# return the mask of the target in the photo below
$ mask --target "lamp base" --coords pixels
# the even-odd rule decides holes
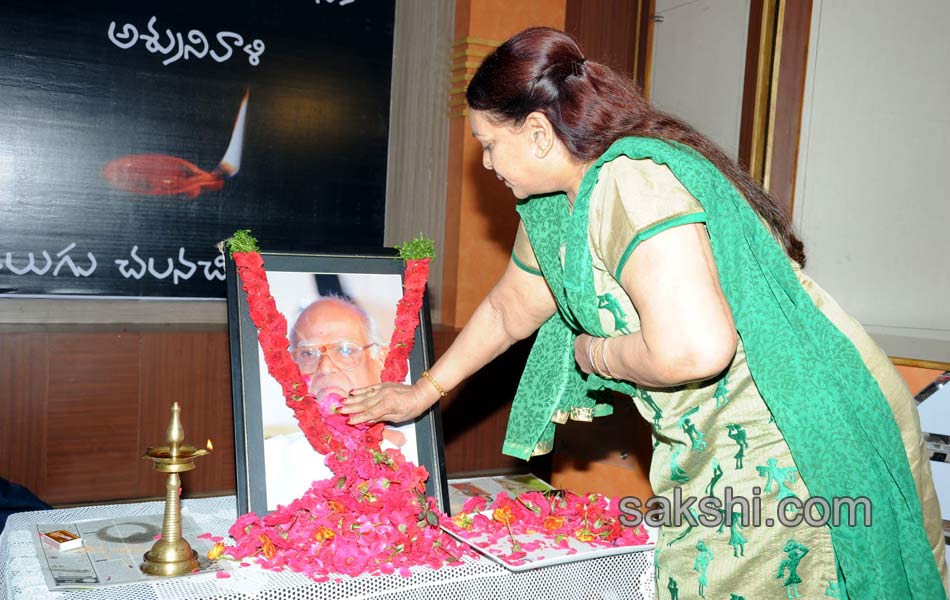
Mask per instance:
[[[172,542],[161,540],[157,541],[150,551],[143,555],[143,562],[139,568],[146,574],[165,577],[178,576],[195,572],[199,567],[197,554],[183,538]]]

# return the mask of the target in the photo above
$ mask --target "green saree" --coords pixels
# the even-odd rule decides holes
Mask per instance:
[[[583,375],[574,362],[573,340],[580,331],[603,337],[587,237],[589,196],[603,164],[621,155],[666,165],[701,205],[724,292],[730,304],[754,381],[786,442],[811,496],[827,498],[868,497],[873,511],[873,526],[831,526],[831,535],[843,598],[945,598],[943,588],[921,523],[920,506],[900,436],[887,402],[850,340],[828,321],[803,289],[784,252],[732,184],[707,159],[685,146],[647,138],[625,138],[615,143],[586,173],[571,213],[563,195],[533,198],[517,206],[542,272],[554,294],[560,311],[540,329],[513,406],[504,452],[522,458],[551,449],[555,422],[567,415],[596,416],[610,411],[594,400],[595,391],[609,387],[633,396],[641,392],[632,384]],[[562,265],[561,244],[566,243]]]

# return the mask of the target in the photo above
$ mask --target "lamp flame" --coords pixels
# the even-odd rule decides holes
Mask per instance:
[[[212,451],[213,451],[213,447],[212,443],[210,439],[208,439],[206,445],[206,447],[209,452]]]

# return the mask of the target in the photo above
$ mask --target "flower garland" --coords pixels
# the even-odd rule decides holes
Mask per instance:
[[[286,567],[317,580],[327,580],[331,573],[352,575],[399,572],[408,577],[409,567],[426,564],[436,569],[445,563],[459,564],[462,556],[474,553],[442,531],[435,499],[424,496],[427,469],[407,462],[399,449],[379,450],[383,425],[349,425],[347,416],[337,412],[343,399],[333,393],[320,403],[308,391],[301,373],[288,352],[287,323],[271,295],[256,240],[245,230],[237,232],[228,242],[248,303],[269,372],[281,385],[287,404],[292,409],[302,431],[316,450],[326,456],[326,463],[335,476],[316,483],[300,498],[262,518],[253,513],[241,516],[228,532],[236,543],[229,547],[220,542],[212,551],[213,556],[239,560],[254,556],[263,567],[278,570]],[[412,307],[415,300],[410,299],[404,305]],[[398,365],[390,369],[398,376]]]
[[[419,323],[419,318],[431,260],[434,255],[433,241],[421,236],[398,247],[400,257],[406,266],[404,280],[404,293],[397,305],[395,326],[381,376],[382,382],[403,382],[408,371],[408,359],[414,344],[415,331]]]
[[[322,582],[332,574],[411,574],[410,567],[424,565],[437,569],[444,564],[459,565],[463,557],[477,557],[470,547],[444,533],[442,526],[464,537],[486,535],[493,541],[507,534],[513,547],[506,559],[515,564],[529,551],[544,547],[561,548],[569,537],[595,545],[634,545],[646,542],[646,532],[620,526],[618,502],[596,494],[583,497],[564,492],[551,497],[529,491],[513,499],[502,493],[493,504],[492,519],[481,513],[485,507],[484,499],[471,499],[460,514],[451,519],[438,511],[435,499],[424,496],[427,469],[408,462],[398,449],[380,450],[383,425],[349,425],[347,416],[337,412],[343,399],[333,393],[320,403],[309,393],[302,374],[288,352],[287,323],[272,297],[257,242],[245,229],[227,241],[245,292],[269,373],[280,383],[284,396],[308,441],[325,459],[334,477],[314,483],[302,497],[262,518],[251,512],[240,517],[229,531],[235,544],[216,543],[208,558],[241,560],[252,557],[265,568],[276,570],[288,568]],[[400,247],[400,257],[406,262],[405,292],[397,307],[396,325],[383,373],[383,381],[400,382],[405,379],[432,255],[432,242],[419,238]],[[541,532],[548,539],[518,542],[514,535],[533,535]]]

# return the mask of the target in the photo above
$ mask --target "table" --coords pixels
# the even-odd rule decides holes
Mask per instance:
[[[296,600],[348,598],[361,600],[500,599],[507,598],[528,600],[549,599],[654,600],[653,552],[639,552],[604,557],[521,572],[512,572],[488,559],[466,560],[462,566],[441,568],[415,567],[410,578],[398,575],[346,577],[319,584],[297,573],[266,571],[255,565],[232,570],[230,579],[218,579],[212,574],[200,574],[183,578],[159,579],[139,584],[68,593],[50,593],[43,579],[30,533],[33,524],[66,522],[163,513],[164,501],[127,504],[105,505],[11,514],[0,539],[0,600],[59,598],[83,600],[115,599],[196,600],[266,600],[284,598]],[[236,502],[233,496],[182,500],[182,511],[206,531],[223,536],[236,518]]]

